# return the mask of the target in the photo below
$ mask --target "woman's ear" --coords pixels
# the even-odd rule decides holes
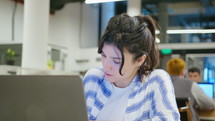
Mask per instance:
[[[146,56],[147,55],[142,55],[144,56],[139,57],[136,62],[137,62],[138,67],[139,67],[145,62]]]

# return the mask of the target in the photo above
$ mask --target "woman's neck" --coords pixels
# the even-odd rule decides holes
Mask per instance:
[[[130,79],[129,77],[128,79],[116,82],[113,82],[113,85],[119,88],[125,88],[130,85],[134,78],[135,78],[136,74],[131,76],[130,75]]]

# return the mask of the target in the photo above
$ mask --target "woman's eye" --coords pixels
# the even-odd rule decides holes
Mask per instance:
[[[116,64],[121,64],[121,61],[119,59],[115,60],[115,59],[112,61]]]

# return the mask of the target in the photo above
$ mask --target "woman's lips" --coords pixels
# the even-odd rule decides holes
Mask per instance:
[[[114,75],[106,73],[105,72],[105,76],[109,76],[109,77]]]

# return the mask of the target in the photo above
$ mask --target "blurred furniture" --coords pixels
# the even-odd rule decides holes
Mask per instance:
[[[40,69],[24,68],[19,66],[5,65],[0,65],[0,75],[70,75],[79,74],[79,72],[72,72],[58,71],[46,69],[40,70],[42,69]]]
[[[200,110],[198,111],[199,115],[201,121],[215,121],[215,109],[213,110]]]
[[[181,121],[192,121],[192,119],[190,107],[190,103],[189,98],[176,98],[177,105],[181,116]]]

